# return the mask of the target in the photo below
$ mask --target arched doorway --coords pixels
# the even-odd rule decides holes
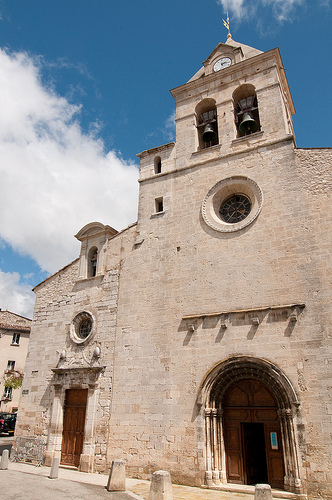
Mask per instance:
[[[232,385],[225,394],[223,401],[223,427],[226,459],[227,481],[235,483],[246,484],[269,483],[272,487],[283,488],[284,482],[284,476],[283,453],[277,403],[274,397],[265,385],[257,379],[243,379]]]
[[[271,486],[300,493],[302,489],[293,420],[299,404],[295,391],[284,373],[274,365],[268,361],[248,356],[238,356],[226,360],[215,366],[207,375],[201,387],[198,402],[202,408],[205,420],[206,470],[205,474],[207,486],[217,485],[221,483],[255,484],[259,482],[268,482]]]

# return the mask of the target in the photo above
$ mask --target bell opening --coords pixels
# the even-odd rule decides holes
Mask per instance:
[[[249,85],[243,85],[237,89],[237,90],[234,94],[234,111],[235,121],[238,133],[238,137],[241,137],[252,134],[260,130],[260,124],[257,97],[253,86]]]

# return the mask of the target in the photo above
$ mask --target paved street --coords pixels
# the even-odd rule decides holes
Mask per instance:
[[[42,476],[9,470],[0,471],[1,489],[3,496],[7,500],[61,500],[65,499],[78,500],[109,499],[107,500],[132,500],[132,496],[126,493],[110,493],[102,486],[76,482],[63,479],[52,480]]]
[[[0,470],[0,480],[2,496],[8,500],[93,500],[101,499],[118,500],[148,499],[150,482],[141,480],[127,479],[127,492],[108,492],[105,487],[107,480],[107,475],[82,473],[74,470],[59,468],[59,479],[49,479],[50,468],[42,466],[38,467],[28,464],[9,462],[9,470]],[[253,500],[254,495],[207,490],[177,485],[173,485],[173,500]]]
[[[108,479],[107,475],[83,473],[75,469],[59,468],[59,478],[49,480],[50,468],[43,466],[39,467],[29,464],[9,462],[9,470],[0,470],[1,498],[8,500],[95,500],[99,499],[118,500],[148,500],[150,487],[150,481],[131,479],[126,480],[127,492],[108,492],[105,487]],[[173,500],[254,500],[254,488],[250,486],[241,486],[242,490],[247,491],[239,493],[237,485],[226,485],[234,491],[226,491],[184,486],[172,484]],[[299,499],[298,496],[278,490],[273,490],[273,498]]]

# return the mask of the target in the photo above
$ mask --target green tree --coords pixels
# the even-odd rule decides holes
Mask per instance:
[[[13,370],[5,375],[3,378],[5,388],[9,388],[16,389],[22,386],[23,377],[23,373],[17,370]]]

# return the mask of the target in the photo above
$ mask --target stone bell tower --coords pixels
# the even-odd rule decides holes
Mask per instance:
[[[294,149],[295,143],[291,117],[295,112],[284,69],[278,48],[265,52],[234,41],[229,33],[226,43],[219,43],[203,64],[202,68],[185,84],[171,90],[176,104],[176,143],[171,143],[139,153],[141,164],[140,173],[140,194],[138,224],[138,242],[142,240],[147,227],[144,223],[149,220],[151,215],[158,217],[170,210],[174,200],[174,195],[170,200],[170,187],[168,174],[175,171],[180,172],[203,165],[213,166],[215,162],[230,164],[233,158],[237,162],[232,172],[239,171],[239,155],[246,154],[249,163],[262,148],[273,148],[279,145],[287,145]],[[214,228],[222,231],[228,230],[219,217],[212,214]],[[230,230],[239,229],[233,225]],[[249,159],[249,152],[253,153]]]
[[[186,164],[195,159],[206,156],[206,149],[209,148],[209,156],[216,154],[225,156],[239,151],[271,144],[289,138],[293,133],[291,116],[295,112],[279,51],[277,48],[264,53],[256,49],[234,42],[229,36],[226,43],[218,43],[218,45],[204,62],[202,67],[186,84],[172,90],[176,103],[176,122],[177,126],[176,139],[177,146],[181,145],[181,157],[177,156],[183,167],[183,160]]]

